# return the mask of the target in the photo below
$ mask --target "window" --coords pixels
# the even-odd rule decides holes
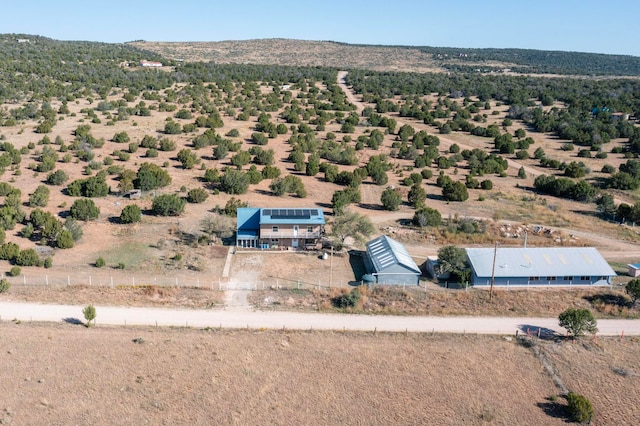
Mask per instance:
[[[581,276],[580,279],[582,281],[590,281],[591,277],[589,276]]]
[[[557,279],[557,277],[555,276],[547,276],[547,281],[556,281]]]
[[[540,279],[540,277],[536,276],[531,276],[530,278],[529,276],[529,281],[539,281]]]
[[[272,237],[271,242],[271,244],[279,244],[279,239],[273,239]]]
[[[272,228],[272,232],[274,233],[278,233],[279,231],[279,227],[277,226],[273,226]]]
[[[309,233],[313,233],[313,226],[308,226],[307,228],[307,232]]]
[[[564,276],[563,279],[565,281],[573,281],[573,278],[575,277],[571,276]]]

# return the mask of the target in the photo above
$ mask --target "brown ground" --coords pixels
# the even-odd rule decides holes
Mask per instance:
[[[565,424],[563,397],[556,397],[560,392],[531,350],[505,338],[477,336],[283,332],[98,327],[93,329],[72,325],[46,325],[5,322],[0,325],[0,362],[4,367],[0,373],[0,418],[4,424],[295,424],[517,424],[542,425]],[[595,404],[595,425],[634,424],[640,420],[636,407],[638,379],[634,372],[640,342],[603,339],[598,344],[542,343],[567,387],[588,397]]]

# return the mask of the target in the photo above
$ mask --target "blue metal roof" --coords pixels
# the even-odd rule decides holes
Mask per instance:
[[[260,208],[237,208],[237,228],[238,232],[242,231],[251,230],[259,230],[259,217]]]
[[[538,276],[542,277],[551,276],[561,277],[566,276],[616,276],[615,272],[595,248],[589,247],[514,248],[498,248],[496,252],[495,270],[494,277],[527,277]],[[473,269],[478,277],[492,277],[494,248],[467,248],[466,253]]]
[[[388,267],[396,264],[400,264],[410,270],[420,274],[421,272],[419,268],[413,260],[403,245],[397,241],[385,235],[383,235],[367,243],[366,246],[367,252],[376,272],[384,271]]]
[[[260,214],[260,224],[271,224],[276,225],[281,224],[314,225],[321,225],[325,224],[324,214],[321,208],[262,208]]]

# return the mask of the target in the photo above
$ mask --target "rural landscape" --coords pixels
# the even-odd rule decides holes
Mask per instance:
[[[115,326],[100,324],[100,306],[219,310],[258,310],[406,316],[459,316],[557,318],[569,309],[589,312],[596,319],[640,319],[640,290],[626,271],[640,256],[640,57],[567,52],[374,46],[276,39],[202,43],[134,42],[119,44],[61,41],[34,35],[0,34],[0,271],[0,302],[32,302],[78,306],[66,320],[51,324],[0,315],[1,375],[0,424],[105,424],[123,420],[128,424],[562,424],[576,418],[567,408],[576,395],[587,400],[593,424],[637,424],[639,338],[635,336],[571,337],[543,330],[508,336],[298,330],[238,329],[182,327]],[[468,286],[469,265],[443,257],[467,247],[523,247],[596,247],[617,275],[609,286],[484,291]],[[321,209],[326,219],[319,250],[235,248],[237,211],[246,208]],[[437,280],[424,272],[417,286],[363,286],[359,257],[368,241],[383,234],[401,242],[422,270],[428,258],[439,257],[449,279]]]

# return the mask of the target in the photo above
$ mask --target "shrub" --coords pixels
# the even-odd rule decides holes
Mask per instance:
[[[69,230],[63,230],[58,233],[58,234],[56,238],[56,246],[61,249],[65,249],[72,248],[74,245],[74,241],[73,236]]]
[[[413,217],[412,221],[415,226],[425,227],[426,226],[438,226],[442,223],[442,219],[441,215],[438,210],[431,208],[427,207],[416,211]]]
[[[201,203],[205,201],[208,197],[208,193],[202,188],[195,188],[190,190],[187,194],[187,201],[190,203]]]
[[[3,279],[0,279],[0,293],[3,293],[8,292],[9,288],[10,290],[11,284],[5,278],[1,278]]]
[[[344,293],[332,299],[334,306],[343,309],[356,307],[361,298],[361,294],[359,288],[354,288],[349,292]]]
[[[13,277],[17,276],[21,274],[21,268],[18,266],[13,266],[10,270],[8,274]]]
[[[93,201],[93,200],[85,198],[81,198],[74,202],[70,209],[70,216],[77,220],[81,220],[86,221],[98,218],[100,211]]]
[[[102,257],[98,257],[100,258],[97,258],[94,265],[96,266],[94,267],[100,268],[104,267],[106,263],[104,259]]]
[[[185,205],[186,201],[177,195],[175,194],[164,194],[158,196],[153,199],[152,206],[152,211],[155,215],[162,216],[177,216],[181,214],[184,210]]]
[[[128,224],[138,222],[141,220],[142,215],[140,207],[134,204],[125,206],[121,212],[119,219],[121,223]]]
[[[381,196],[381,202],[384,209],[390,211],[394,211],[398,209],[402,201],[402,198],[399,192],[394,189],[390,188],[386,188],[383,192]]]
[[[15,260],[16,264],[19,266],[37,266],[40,261],[39,257],[37,253],[34,249],[28,248],[30,249],[21,250]]]
[[[567,410],[570,417],[573,421],[583,423],[590,423],[594,414],[594,410],[592,404],[585,396],[571,392],[569,392],[567,396],[567,400],[568,404]]]
[[[52,258],[50,257],[46,257],[44,261],[44,268],[48,269],[52,267]]]
[[[68,176],[64,171],[59,169],[54,172],[50,173],[47,177],[47,183],[51,185],[61,185],[67,181],[69,177]]]

